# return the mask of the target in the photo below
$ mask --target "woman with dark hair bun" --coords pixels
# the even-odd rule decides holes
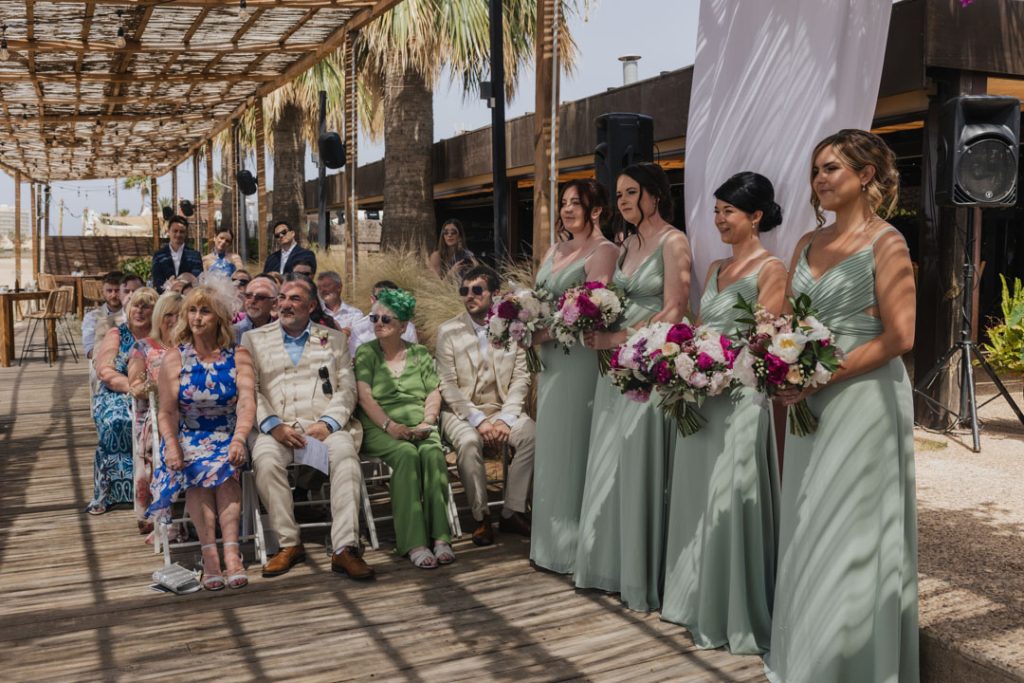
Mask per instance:
[[[705,400],[699,411],[707,422],[700,431],[686,438],[677,437],[673,456],[662,619],[686,626],[698,648],[728,647],[732,653],[753,654],[769,650],[776,542],[778,475],[770,406],[758,400],[754,389],[741,388]],[[771,182],[762,175],[745,171],[731,177],[715,191],[715,223],[723,242],[732,246],[732,256],[710,264],[700,305],[700,322],[730,337],[738,331],[741,311],[735,308],[738,297],[752,305],[761,304],[776,316],[783,308],[787,275],[784,265],[761,245],[759,233],[780,225],[782,217]]]
[[[575,565],[579,515],[586,472],[594,394],[598,376],[598,363],[595,351],[578,344],[566,355],[552,343],[545,330],[534,336],[534,342],[540,344],[540,355],[546,369],[538,375],[537,411],[533,489],[533,515],[531,541],[531,559],[536,566],[560,573],[572,573]],[[550,248],[536,277],[536,287],[545,289],[557,299],[567,289],[588,281],[610,282],[620,250],[603,236],[601,228],[609,213],[608,199],[604,188],[593,179],[570,180],[562,189],[557,227],[560,240]]]
[[[620,393],[606,376],[598,380],[595,395],[586,478],[580,520],[575,573],[575,586],[617,592],[628,608],[645,612],[659,608],[664,566],[665,488],[673,429],[655,401],[638,403]],[[658,165],[645,163],[628,167],[617,177],[617,208],[629,227],[613,282],[628,298],[620,330],[593,332],[584,336],[588,347],[595,349],[612,349],[627,340],[629,328],[638,328],[654,322],[678,323],[686,312],[689,293],[691,254],[687,235],[670,224],[671,208],[667,178]]]

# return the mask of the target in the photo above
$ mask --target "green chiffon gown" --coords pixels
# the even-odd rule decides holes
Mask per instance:
[[[586,471],[594,396],[598,375],[597,353],[579,343],[566,354],[552,342],[540,346],[540,354],[545,370],[537,375],[538,388],[533,487],[533,510],[530,558],[537,566],[560,573],[573,573],[575,563],[579,516]],[[583,283],[585,279],[585,257],[553,273],[551,256],[541,265],[535,285],[550,292],[556,301],[565,290]]]
[[[802,438],[787,433],[781,502],[779,559],[770,652],[765,661],[766,674],[776,683],[822,683],[841,682],[915,683],[919,680],[915,494],[914,483],[912,389],[902,361],[897,358],[874,370],[824,387],[808,399],[809,407],[819,420],[817,431]],[[866,312],[876,304],[873,244],[850,256],[815,280],[810,273],[805,248],[793,274],[792,291],[809,295],[821,321],[836,334],[838,345],[847,352],[881,334],[882,321]]]
[[[581,588],[595,588],[617,593],[629,609],[647,611],[659,608],[664,554],[666,473],[671,427],[654,399],[645,403],[632,401],[615,388],[607,377],[601,377],[597,384],[577,551],[575,585]],[[630,277],[616,269],[614,282],[628,297],[623,327],[638,325],[663,309],[663,242]]]
[[[708,421],[696,434],[683,438],[677,434],[671,466],[663,619],[686,626],[700,648],[728,647],[733,653],[754,654],[769,650],[777,526],[778,472],[769,404],[752,389],[737,388],[706,400],[698,412]],[[753,305],[758,298],[757,271],[718,291],[718,269],[714,270],[700,303],[700,322],[730,337],[736,333],[741,312],[734,308],[738,295]]]

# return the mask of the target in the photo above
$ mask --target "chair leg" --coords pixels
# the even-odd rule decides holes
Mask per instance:
[[[447,502],[446,509],[450,530],[454,539],[458,539],[462,537],[462,531],[457,509],[451,485],[447,483]]]
[[[361,480],[361,495],[363,512],[367,527],[371,547],[375,550],[379,549],[379,545],[376,527],[376,523],[372,511],[372,507],[367,487],[366,488],[365,480]]]
[[[38,325],[38,318],[32,318],[29,325],[29,329],[23,342],[22,352],[19,361],[19,366],[26,360],[27,351],[31,348],[32,344],[31,343],[34,337],[35,332]]]
[[[77,346],[70,331],[70,327],[66,319],[67,318],[62,318],[58,324],[63,323],[62,329],[65,337],[67,340],[75,362],[79,363],[79,355],[77,350]]]

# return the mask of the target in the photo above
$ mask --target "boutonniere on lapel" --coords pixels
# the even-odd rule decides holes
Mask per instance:
[[[326,348],[328,343],[329,339],[328,333],[324,330],[318,330],[313,333],[312,337],[318,339],[321,348]]]

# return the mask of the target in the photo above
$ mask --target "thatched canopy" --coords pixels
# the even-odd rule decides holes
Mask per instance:
[[[396,0],[246,0],[246,18],[239,18],[240,0],[47,0],[0,1],[0,20],[5,25],[9,59],[0,62],[0,168],[12,173],[20,171],[23,178],[39,181],[161,175],[188,157],[245,110],[255,99],[290,81],[344,42],[345,36],[400,2]],[[118,47],[119,26],[124,28],[124,47]]]

